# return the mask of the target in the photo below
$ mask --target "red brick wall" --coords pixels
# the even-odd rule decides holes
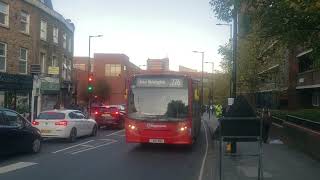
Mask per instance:
[[[126,87],[126,82],[130,76],[140,69],[129,61],[129,57],[123,54],[94,54],[93,63],[93,71],[94,79],[100,79],[104,78],[111,88],[110,99],[105,104],[124,104],[125,100],[124,96]],[[76,71],[80,73],[77,75],[78,85],[78,99],[86,99],[82,97],[80,92],[87,88],[87,71]],[[109,77],[105,76],[105,64],[121,64],[121,72],[120,76],[114,77]],[[86,57],[74,57],[74,64],[87,64],[88,58]],[[124,71],[124,65],[127,68]]]

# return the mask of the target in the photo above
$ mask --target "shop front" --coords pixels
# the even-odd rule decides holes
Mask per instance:
[[[41,83],[40,90],[41,96],[40,98],[41,106],[40,110],[43,111],[50,110],[54,109],[54,107],[58,102],[59,104],[60,90],[60,83],[59,78],[48,77],[45,77],[41,78]]]
[[[32,76],[28,75],[21,75],[11,74],[0,72],[0,107],[3,107],[14,110],[18,112],[27,118],[29,118],[29,117],[31,110],[31,103],[33,84],[33,80]]]

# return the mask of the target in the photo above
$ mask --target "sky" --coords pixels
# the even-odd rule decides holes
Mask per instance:
[[[205,61],[215,62],[215,69],[219,70],[219,64],[221,57],[218,53],[218,47],[228,42],[230,32],[228,26],[217,26],[216,24],[221,22],[216,19],[209,4],[209,0],[89,0],[52,0],[54,9],[61,14],[67,19],[71,19],[75,25],[74,56],[88,56],[88,39],[89,35],[97,35],[102,34],[103,38],[96,38],[92,39],[91,48],[92,55],[95,53],[119,53],[126,54],[130,59],[130,61],[138,66],[145,65],[148,58],[163,58],[168,57],[170,60],[170,69],[174,70],[178,70],[179,65],[194,69],[201,70],[201,54],[196,54],[191,51],[205,51]],[[205,71],[211,72],[212,64],[205,64]]]

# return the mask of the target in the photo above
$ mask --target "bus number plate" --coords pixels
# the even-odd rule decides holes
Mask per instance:
[[[154,143],[159,144],[164,143],[164,139],[149,139],[149,143]]]

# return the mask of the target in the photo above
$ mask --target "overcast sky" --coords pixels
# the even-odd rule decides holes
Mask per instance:
[[[219,45],[223,45],[228,41],[229,35],[229,28],[226,26],[216,26],[215,24],[220,22],[214,17],[209,4],[209,0],[89,0],[52,0],[54,9],[67,18],[72,20],[76,27],[75,36],[75,56],[88,56],[88,36],[93,35],[104,34],[102,38],[93,39],[91,49],[91,53],[122,53],[127,55],[134,64],[139,65],[145,65],[148,58],[160,58],[169,57],[170,61],[170,69],[177,70],[179,65],[201,70],[201,55],[192,53],[192,50],[205,51],[205,61],[214,61],[217,69],[221,58],[217,52]],[[208,64],[204,66],[206,71],[211,71],[211,65]]]

